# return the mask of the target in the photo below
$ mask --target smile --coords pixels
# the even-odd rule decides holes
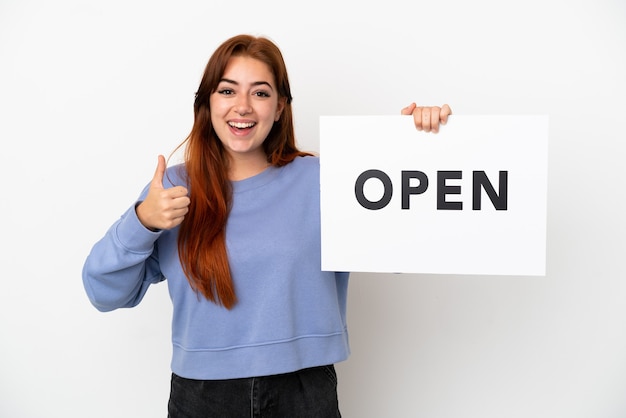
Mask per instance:
[[[250,128],[256,125],[256,123],[254,122],[228,122],[228,125],[235,128],[240,129],[245,129]]]

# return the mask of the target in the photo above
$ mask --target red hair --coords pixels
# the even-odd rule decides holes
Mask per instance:
[[[229,264],[225,238],[225,228],[232,201],[231,184],[228,177],[228,157],[212,126],[209,99],[216,89],[230,58],[234,56],[247,56],[264,62],[270,69],[274,76],[279,98],[285,99],[285,107],[279,120],[274,124],[263,145],[269,164],[276,166],[283,166],[293,161],[297,157],[309,154],[299,151],[296,146],[291,104],[292,98],[285,64],[279,48],[268,39],[246,35],[238,35],[227,40],[217,48],[207,63],[194,103],[194,122],[190,135],[186,138],[185,161],[191,200],[189,211],[180,227],[178,238],[178,248],[181,265],[193,289],[202,294],[209,300],[230,309],[234,306],[237,300]]]

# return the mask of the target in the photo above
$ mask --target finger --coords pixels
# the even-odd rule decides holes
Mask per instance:
[[[422,123],[422,129],[426,132],[430,132],[431,130],[431,116],[432,112],[430,107],[426,107],[424,108],[423,108],[421,117]]]
[[[175,221],[180,220],[181,223],[188,211],[186,208],[184,209],[177,210],[169,212],[166,219],[164,219],[164,224],[165,222],[168,226],[168,230],[171,225],[172,222],[177,222]]]
[[[187,206],[183,207],[174,211],[173,210],[172,216],[173,214],[173,218],[184,218],[184,217],[188,212],[189,210]]]
[[[441,109],[440,116],[440,120],[441,124],[446,124],[448,119],[448,116],[452,114],[451,108],[446,104],[444,104]]]
[[[163,189],[163,179],[166,167],[165,159],[163,155],[158,155],[158,163],[151,184],[151,188],[159,188]]]
[[[180,224],[184,219],[189,210],[187,201],[187,204],[177,208],[174,208],[168,211],[166,223],[168,224],[167,229],[169,229]]]
[[[187,209],[190,204],[190,199],[186,196],[182,196],[174,199],[173,198],[171,203],[172,209],[177,210]]]
[[[431,110],[431,132],[436,133],[439,131],[440,117],[440,113],[441,109],[438,107],[432,107]]]
[[[167,190],[169,194],[168,194],[170,198],[174,199],[183,197],[187,197],[188,193],[188,189],[183,186],[176,186]]]
[[[411,103],[411,104],[401,110],[401,114],[404,115],[411,115],[416,107],[416,105],[415,103]]]
[[[422,118],[422,114],[423,108],[421,107],[416,107],[413,111],[414,124],[415,124],[416,129],[420,131],[423,129]]]

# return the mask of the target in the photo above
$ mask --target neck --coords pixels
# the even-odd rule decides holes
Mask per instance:
[[[270,166],[265,155],[248,156],[230,156],[230,160],[228,176],[231,181],[243,180],[256,175],[262,172]]]

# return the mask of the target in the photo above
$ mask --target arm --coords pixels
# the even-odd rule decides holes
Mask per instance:
[[[161,233],[148,230],[139,222],[133,205],[118,221],[112,225],[103,238],[94,245],[84,264],[82,273],[83,283],[87,294],[92,304],[99,310],[103,312],[125,307],[132,307],[138,304],[145,294],[150,284],[163,280],[156,254],[156,240]]]
[[[142,200],[130,209],[109,229],[104,237],[94,245],[83,267],[83,281],[85,289],[91,302],[98,310],[108,311],[123,307],[131,307],[137,305],[145,294],[150,284],[163,280],[158,260],[157,241],[163,230],[173,228],[181,223],[186,213],[189,202],[186,187],[180,186],[166,188],[162,185],[166,167],[164,156],[159,156],[156,172],[147,190],[142,193]]]

